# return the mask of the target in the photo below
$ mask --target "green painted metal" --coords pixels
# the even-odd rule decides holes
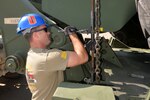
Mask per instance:
[[[102,65],[102,81],[100,85],[108,85],[106,86],[96,86],[92,85],[78,84],[79,83],[87,83],[83,80],[90,77],[90,70],[91,66],[89,62],[85,64],[74,68],[70,68],[66,69],[65,74],[65,81],[79,82],[77,83],[69,83],[63,82],[58,88],[54,96],[54,99],[57,100],[64,98],[69,100],[76,99],[88,100],[90,97],[93,100],[114,100],[114,94],[120,99],[130,100],[133,99],[141,99],[146,98],[145,95],[150,83],[149,80],[150,77],[149,72],[149,67],[150,63],[149,58],[150,51],[146,49],[132,48],[122,44],[120,41],[114,39],[110,44],[113,47],[114,52],[112,50],[104,41],[102,45],[104,50],[103,54],[103,58],[109,60],[109,62],[113,62],[115,64],[110,64],[104,61]],[[25,58],[29,46],[27,42],[23,37],[16,34],[16,30],[17,24],[5,24],[4,18],[19,18],[23,15],[27,13],[34,13],[32,12],[40,13],[41,10],[52,16],[69,25],[77,26],[80,29],[90,28],[90,0],[41,0],[41,3],[33,2],[34,6],[38,8],[40,11],[36,9],[31,9],[32,4],[26,0],[0,0],[0,13],[1,11],[0,20],[0,34],[2,34],[5,49],[6,57],[10,55],[15,55],[20,56]],[[101,17],[102,27],[104,27],[104,31],[117,31],[121,29],[131,17],[135,14],[136,10],[134,0],[115,0],[111,1],[107,0],[101,0]],[[52,34],[53,42],[50,48],[58,48],[64,50],[73,50],[72,45],[68,37],[65,36],[63,32],[58,32],[57,28],[52,28]],[[49,19],[47,23],[52,23],[49,18],[43,15],[45,19]],[[120,65],[120,61],[122,65],[123,63],[123,68],[116,67],[116,65]],[[58,92],[64,93],[65,97],[59,97],[62,95]],[[16,66],[10,58],[10,63],[14,64],[15,68]],[[115,89],[114,91],[109,87],[113,87]],[[105,90],[99,93],[102,89],[106,89]],[[142,79],[138,77],[142,75]],[[92,93],[96,93],[93,97]],[[68,92],[68,90],[71,91],[73,92]],[[115,47],[120,47],[118,48],[114,48]],[[109,98],[109,94],[111,98]],[[29,1],[35,1],[31,0]]]
[[[80,29],[85,29],[90,28],[90,23],[91,19],[90,18],[91,4],[90,0],[52,0],[43,0],[42,3],[42,10],[52,16],[68,24],[69,25],[77,26]],[[104,31],[117,31],[123,27],[127,22],[136,12],[135,4],[135,0],[101,0],[101,22],[102,26],[104,29]]]
[[[150,88],[147,94],[147,96],[145,100],[150,100]]]
[[[38,9],[40,9],[49,14],[70,25],[73,25],[79,27],[79,29],[83,28],[89,28],[90,26],[90,1],[84,0],[80,1],[76,0],[77,1],[67,0],[62,0],[58,2],[59,1],[53,0],[42,0],[42,3],[39,7],[39,4],[35,4]],[[26,6],[26,4],[24,4],[23,0],[16,0],[12,2],[10,6],[5,6],[10,4],[7,3],[11,1],[7,0],[3,0],[3,4],[0,7],[2,14],[0,17],[1,18],[0,22],[1,32],[3,36],[3,40],[5,45],[6,55],[10,55],[15,53],[17,51],[16,50],[20,52],[25,52],[27,51],[29,47],[27,42],[26,41],[22,36],[18,36],[16,33],[16,24],[5,24],[4,19],[7,18],[19,18],[24,14],[33,12],[40,13],[37,11],[31,10],[30,7]],[[106,1],[102,1],[101,6],[102,4],[101,10],[102,26],[108,31],[116,31],[120,29],[134,14],[135,13],[134,4],[133,0],[125,0],[121,1],[119,0],[115,0],[112,2],[105,0]],[[63,34],[56,31],[55,30],[53,35],[55,42],[51,45],[52,49],[54,47],[58,47],[63,49],[65,48],[69,49],[71,45],[71,44],[65,41],[70,41],[69,40],[65,38]],[[122,8],[123,9],[118,9],[118,8]],[[114,23],[112,24],[109,23]]]
[[[94,85],[80,84],[76,83],[62,82],[56,90],[52,98],[52,100],[115,100],[114,94],[112,89],[111,87],[103,86]]]
[[[16,33],[16,29],[17,25],[15,24],[5,24],[5,23],[4,19],[7,18],[20,18],[23,14],[31,12],[27,7],[25,7],[23,3],[19,0],[14,0],[14,2],[8,3],[11,1],[7,0],[3,0],[2,5],[1,3],[0,9],[2,13],[0,17],[1,21],[0,19],[0,26],[2,30],[2,35],[4,43],[5,49],[6,54],[7,56],[13,54],[18,51],[21,52],[19,51],[24,52],[26,52],[28,47],[27,43],[23,37],[22,36],[18,36]]]

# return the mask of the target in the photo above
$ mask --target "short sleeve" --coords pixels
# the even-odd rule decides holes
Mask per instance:
[[[46,69],[50,71],[65,70],[67,65],[68,57],[68,53],[69,52],[60,50],[54,49],[50,50],[49,50],[47,54],[46,61],[46,66],[47,68]]]

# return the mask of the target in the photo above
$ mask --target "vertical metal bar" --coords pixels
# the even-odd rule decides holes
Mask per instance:
[[[91,83],[95,82],[94,81],[94,67],[95,65],[94,58],[95,44],[94,42],[95,38],[95,0],[91,0],[91,42],[92,40],[91,53],[92,58],[91,61]]]

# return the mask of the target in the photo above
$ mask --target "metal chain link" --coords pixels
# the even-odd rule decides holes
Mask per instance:
[[[100,76],[101,68],[100,70],[101,62],[100,60],[101,56],[101,52],[100,54],[101,46],[100,47],[101,40],[100,42],[101,38],[99,35],[100,31],[100,23],[101,25],[100,18],[100,0],[96,0],[95,3],[96,6],[95,7],[96,17],[95,15],[96,19],[95,17],[96,21],[96,24],[95,22],[96,26],[95,24],[96,28],[96,36],[95,43],[96,41],[95,48],[95,52],[96,50],[95,57],[95,75],[96,73],[95,80],[96,84],[100,83]]]
[[[101,68],[100,70],[101,60],[100,62],[101,55],[100,51],[101,49],[100,42],[101,38],[100,40],[101,37],[96,37],[96,41],[95,48],[96,51],[95,56],[95,74],[96,74],[95,78],[95,82],[98,83],[100,82],[100,76]]]

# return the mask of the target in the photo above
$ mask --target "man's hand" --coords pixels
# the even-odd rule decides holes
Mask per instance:
[[[78,30],[74,27],[72,26],[68,26],[64,28],[65,35],[70,35],[74,33],[77,33]]]

